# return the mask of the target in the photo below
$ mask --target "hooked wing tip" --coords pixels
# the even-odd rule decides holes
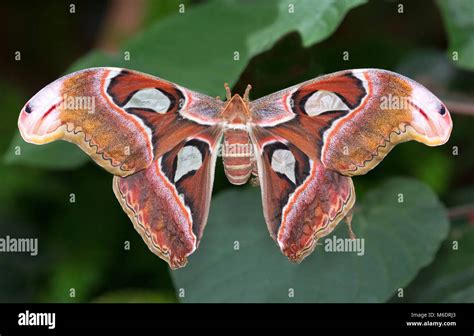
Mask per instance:
[[[427,145],[432,146],[442,145],[448,141],[452,130],[453,124],[450,114],[444,103],[427,89],[421,85],[411,80],[413,89],[408,101],[410,110],[411,110],[413,121],[411,125],[413,128],[412,134],[415,139]]]
[[[63,134],[63,130],[62,123],[59,117],[62,100],[60,90],[61,86],[59,82],[55,82],[45,87],[26,103],[20,113],[18,121],[18,128],[23,139],[27,142],[38,144],[42,144],[50,142],[60,138]]]
[[[444,144],[449,140],[452,131],[453,123],[449,112],[444,105],[440,102],[441,106],[430,112],[424,112],[423,108],[417,107],[413,109],[413,113],[416,117],[417,112],[421,114],[424,119],[415,117],[415,121],[411,125],[412,127],[411,132],[414,139],[429,146],[436,146]]]

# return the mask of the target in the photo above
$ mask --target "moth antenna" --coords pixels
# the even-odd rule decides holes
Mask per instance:
[[[246,88],[244,93],[243,100],[248,102],[249,100],[249,93],[252,88],[252,87],[249,83]]]
[[[227,82],[226,84],[225,82],[224,87],[226,91],[226,96],[227,100],[230,100],[231,98],[231,91],[229,86]]]
[[[349,235],[351,239],[356,239],[356,235],[354,233],[352,229],[352,225],[351,224],[353,216],[353,209],[351,209],[347,215],[346,214],[345,220],[348,226]]]

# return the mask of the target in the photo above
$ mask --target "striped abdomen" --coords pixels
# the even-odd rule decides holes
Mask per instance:
[[[253,148],[247,131],[240,129],[227,129],[224,133],[224,140],[222,154],[225,173],[228,179],[232,184],[239,185],[246,183],[252,173],[253,165]]]

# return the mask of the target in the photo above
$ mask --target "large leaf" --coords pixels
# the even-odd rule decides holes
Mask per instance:
[[[448,35],[449,43],[449,58],[453,58],[453,52],[456,52],[458,56],[458,60],[455,60],[455,64],[467,69],[474,70],[474,1],[470,0],[438,0],[438,2]]]
[[[315,43],[323,40],[334,32],[348,10],[365,2],[365,0],[356,1],[350,0],[335,1],[331,0],[318,1],[310,0],[304,0],[300,1],[278,1],[277,10],[277,18],[273,23],[251,35],[248,40],[248,47],[250,52],[256,54],[263,50],[271,47],[276,40],[280,38],[282,34],[292,31],[297,31],[301,34],[303,46],[307,47]]]
[[[77,147],[72,145],[64,141],[59,141],[43,146],[39,146],[25,142],[21,137],[19,133],[16,133],[7,152],[5,153],[4,160],[5,164],[16,163],[28,164],[33,166],[57,169],[63,169],[74,168],[88,160],[88,156]]]
[[[108,55],[95,51],[77,62],[66,72],[96,66],[114,66],[130,68],[150,73],[212,96],[223,95],[223,82],[234,84],[251,58],[269,48],[282,36],[293,31],[299,31],[306,45],[320,41],[330,35],[336,28],[348,10],[365,2],[364,0],[346,0],[342,1],[324,0],[316,2],[311,0],[293,0],[294,12],[290,12],[287,0],[242,2],[243,1],[210,1],[202,5],[186,8],[184,13],[168,16],[128,42],[117,55]],[[38,152],[25,148],[23,155],[15,155],[13,144],[7,154],[7,161],[55,167],[74,167],[84,162],[87,158],[68,146],[50,145]],[[124,59],[125,52],[131,57],[128,61]],[[62,157],[67,154],[67,161]]]
[[[319,242],[324,245],[317,247],[313,254],[300,264],[293,264],[284,257],[269,236],[262,215],[260,193],[258,189],[221,192],[213,200],[208,226],[200,246],[185,268],[171,272],[180,299],[185,302],[384,302],[399,288],[408,284],[422,267],[431,262],[449,227],[445,210],[433,192],[425,185],[413,179],[397,178],[390,180],[367,194],[363,201],[358,203],[358,209],[354,215],[353,227],[357,236],[364,239],[365,253],[362,257],[352,252],[325,252],[326,239],[334,237],[348,238],[347,229],[344,223],[340,223],[334,233]],[[233,249],[237,241],[240,246],[238,250]],[[294,291],[294,298],[289,295]],[[399,202],[402,194],[403,202]]]
[[[413,284],[406,290],[408,302],[474,302],[474,231],[471,229],[468,233],[464,234],[461,239],[448,239],[443,246],[433,264],[423,271]]]
[[[405,292],[405,298],[401,301],[412,302],[474,302],[474,228],[472,225],[472,215],[473,211],[468,211],[474,203],[474,188],[468,186],[461,189],[451,191],[449,195],[448,202],[453,205],[452,214],[458,213],[452,220],[452,228],[448,238],[443,244],[433,263],[426,267],[407,288]],[[460,213],[455,209],[463,209],[467,210],[464,215],[459,216]],[[394,297],[393,302],[400,301],[400,298]]]
[[[176,298],[172,292],[151,291],[147,290],[137,289],[128,289],[106,293],[92,300],[92,302],[97,303],[176,303]]]

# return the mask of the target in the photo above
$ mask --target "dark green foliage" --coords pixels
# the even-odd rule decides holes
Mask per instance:
[[[184,269],[169,273],[167,265],[149,251],[116,201],[111,189],[111,176],[98,168],[75,146],[62,142],[39,146],[24,144],[16,129],[16,117],[28,97],[2,76],[0,80],[2,114],[0,150],[6,152],[0,170],[0,236],[39,237],[39,256],[0,254],[0,301],[93,302],[298,302],[470,302],[474,300],[473,229],[467,218],[448,222],[445,209],[435,193],[450,207],[474,203],[471,173],[474,167],[472,132],[474,125],[472,116],[453,116],[454,128],[451,140],[445,146],[432,148],[415,143],[401,144],[375,169],[365,176],[354,178],[358,200],[353,226],[358,238],[365,238],[365,254],[324,252],[324,238],[313,254],[298,266],[287,261],[269,236],[263,219],[259,189],[247,187],[234,188],[229,185],[218,162],[210,218],[200,247]],[[74,62],[65,73],[93,66],[119,66],[146,72],[212,96],[224,94],[223,83],[227,82],[240,94],[249,82],[255,87],[250,94],[253,99],[322,74],[348,68],[375,67],[398,71],[426,84],[443,99],[452,91],[472,93],[474,89],[472,78],[474,34],[472,1],[405,2],[403,14],[398,13],[398,3],[387,2],[294,0],[295,13],[288,15],[288,1],[184,1],[186,13],[178,14],[175,1],[164,1],[149,7],[143,31],[124,43],[115,55],[94,50]],[[62,45],[58,54],[51,53],[52,43],[48,43],[41,64],[66,63],[67,47]],[[347,238],[346,225],[342,222],[330,237]],[[49,79],[43,78],[41,70],[33,82],[44,85]],[[452,61],[452,51],[459,51],[459,61]],[[351,57],[346,61],[342,56],[346,50]],[[458,148],[459,155],[453,156],[453,145]],[[57,9],[54,14],[59,17],[65,10]],[[130,61],[124,59],[124,52],[130,52]],[[457,241],[459,249],[453,251],[453,241]],[[402,174],[411,178],[392,178]],[[35,92],[27,86],[28,95]],[[397,201],[403,193],[403,204]],[[449,44],[443,39],[445,30]],[[69,202],[72,193],[76,202]],[[236,240],[240,250],[234,250]]]

